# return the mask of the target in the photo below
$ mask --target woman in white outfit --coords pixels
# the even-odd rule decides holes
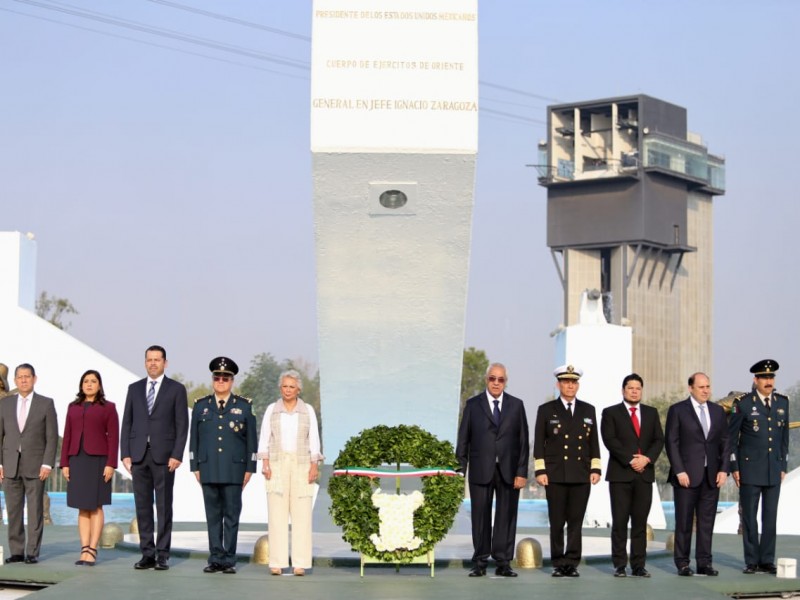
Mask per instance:
[[[258,454],[258,458],[263,459],[262,472],[267,480],[270,558],[269,564],[272,575],[281,575],[283,570],[289,567],[289,522],[291,517],[291,565],[295,576],[302,576],[312,565],[312,500],[315,482],[318,476],[318,464],[322,459],[318,424],[313,408],[298,397],[302,389],[302,379],[295,369],[282,372],[279,378],[281,398],[267,408],[262,422]]]

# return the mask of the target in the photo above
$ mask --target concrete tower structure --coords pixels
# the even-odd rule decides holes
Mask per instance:
[[[698,135],[687,132],[687,109],[644,95],[548,106],[548,137],[539,147],[539,183],[547,188],[548,221],[547,238],[564,292],[564,326],[578,323],[581,293],[586,289],[602,292],[607,322],[633,327],[633,370],[644,376],[646,397],[684,392],[687,375],[699,370],[712,374],[712,198],[724,193],[724,159],[710,154]]]
[[[313,162],[319,344],[322,408],[324,415],[323,452],[332,463],[347,440],[363,429],[378,425],[419,425],[442,439],[455,440],[457,426],[477,142],[478,106],[477,0],[315,0],[313,9],[311,135]]]

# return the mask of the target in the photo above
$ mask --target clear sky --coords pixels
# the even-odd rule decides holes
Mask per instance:
[[[33,231],[38,241],[38,289],[70,299],[79,310],[69,332],[137,373],[143,373],[143,348],[154,342],[167,346],[171,371],[205,382],[210,358],[228,354],[245,369],[257,352],[316,362],[315,278],[309,125],[311,6],[310,1],[0,0],[0,230]],[[466,340],[510,368],[510,391],[534,403],[551,393],[554,344],[548,334],[562,322],[561,289],[545,240],[546,190],[536,184],[536,143],[545,137],[546,104],[645,93],[688,108],[689,129],[700,134],[711,152],[727,158],[727,193],[714,203],[714,364],[696,367],[711,372],[715,397],[750,385],[749,366],[758,359],[772,357],[781,363],[778,388],[800,381],[797,246],[800,196],[794,151],[800,143],[797,38],[800,27],[800,3],[795,1],[673,0],[669,2],[482,0],[479,5],[480,125]]]

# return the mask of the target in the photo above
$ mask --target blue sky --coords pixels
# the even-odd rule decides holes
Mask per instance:
[[[79,310],[70,332],[136,372],[142,372],[142,349],[155,341],[168,347],[171,371],[205,381],[209,359],[223,353],[245,366],[259,352],[316,362],[316,322],[309,115],[311,2],[181,0],[179,4],[264,26],[258,29],[148,0],[73,0],[66,2],[0,0],[0,184],[1,230],[32,231],[39,242],[38,289],[70,299]],[[536,143],[545,136],[546,104],[645,93],[686,107],[690,129],[727,162],[727,193],[714,202],[714,364],[696,367],[712,371],[715,396],[749,386],[748,366],[764,356],[780,360],[779,388],[800,381],[797,252],[794,240],[800,221],[795,154],[800,138],[796,38],[800,25],[800,4],[792,1],[555,2],[484,0],[479,5],[481,109],[466,342],[510,366],[510,391],[534,402],[551,392],[554,342],[548,335],[562,320],[560,287],[545,240],[545,190],[536,184]],[[204,39],[198,45],[175,39],[189,34]],[[233,51],[213,49],[211,41],[239,48]],[[140,29],[169,29],[159,37]],[[111,16],[129,27],[106,23]]]

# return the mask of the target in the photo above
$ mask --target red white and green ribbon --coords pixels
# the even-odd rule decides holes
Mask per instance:
[[[401,477],[405,478],[414,477],[426,477],[439,475],[450,476],[458,476],[461,474],[454,470],[442,467],[429,467],[421,469],[415,469],[399,471],[386,468],[346,467],[333,470],[333,476],[359,476],[380,478],[381,477]]]

